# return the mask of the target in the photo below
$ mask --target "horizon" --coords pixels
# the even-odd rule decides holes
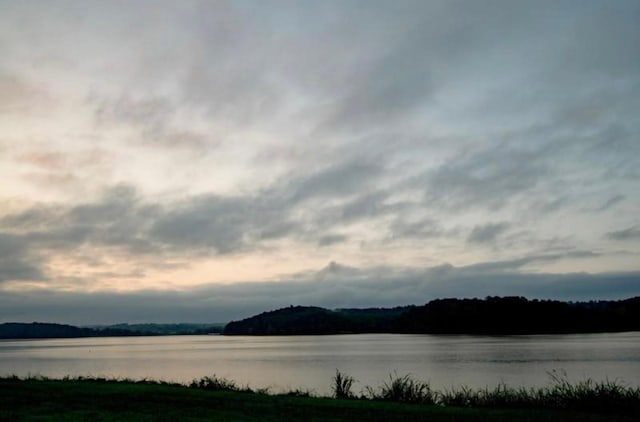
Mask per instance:
[[[240,318],[224,321],[151,321],[141,321],[137,322],[125,321],[113,322],[97,324],[75,324],[71,322],[43,321],[2,321],[0,324],[43,324],[66,325],[74,326],[82,328],[106,328],[124,325],[136,326],[139,325],[189,325],[218,326],[240,321],[261,315],[292,308],[314,308],[325,309],[331,311],[366,310],[371,309],[379,310],[384,309],[388,310],[393,309],[418,307],[427,305],[431,302],[441,300],[486,300],[490,298],[495,298],[506,299],[517,298],[524,299],[530,302],[539,301],[552,301],[571,304],[577,304],[595,302],[618,302],[636,299],[640,299],[640,296],[631,296],[620,299],[604,300],[600,299],[582,300],[576,301],[566,300],[529,298],[522,296],[488,296],[483,298],[477,297],[460,298],[452,297],[445,297],[435,298],[425,303],[417,303],[399,306],[379,307],[337,308],[328,308],[320,306],[299,304],[295,305],[290,305],[275,309],[266,309]]]
[[[615,300],[640,296],[640,44],[640,2],[629,0],[611,2],[570,0],[523,3],[507,1],[314,1],[264,3],[257,1],[65,1],[53,3],[0,1],[0,178],[0,323],[38,320],[87,325],[159,321],[229,321],[302,302],[330,309],[403,306],[445,297],[519,296],[558,300]]]
[[[554,301],[563,303],[574,304],[597,302],[617,302],[631,300],[640,298],[640,296],[630,296],[618,299],[593,299],[573,301],[574,300],[567,300],[531,298],[522,296],[487,296],[483,298],[479,297],[465,297],[461,298],[453,297],[441,297],[435,298],[423,303],[415,303],[405,305],[382,307],[329,308],[310,304],[292,304],[278,308],[266,309],[234,319],[223,321],[159,321],[141,320],[136,322],[128,321],[122,321],[98,323],[90,323],[82,324],[69,321],[65,322],[55,321],[36,320],[30,321],[0,321],[0,324],[43,324],[66,325],[75,326],[83,328],[110,327],[121,325],[129,325],[133,326],[140,325],[208,325],[212,326],[223,325],[251,318],[260,315],[291,308],[315,308],[324,309],[332,311],[357,310],[366,310],[370,309],[383,310],[388,310],[400,308],[413,308],[428,305],[430,302],[442,300],[486,300],[490,298],[522,298],[531,302],[538,301],[542,302],[547,301]]]
[[[418,303],[400,306],[380,307],[337,308],[327,308],[319,306],[302,304],[285,306],[280,308],[264,310],[235,320],[209,322],[187,321],[145,321],[135,322],[125,321],[96,324],[75,324],[71,322],[43,321],[6,321],[0,322],[0,324],[43,324],[66,325],[74,326],[82,328],[105,328],[118,326],[159,325],[182,325],[223,326],[227,324],[278,311],[291,308],[312,308],[325,309],[331,311],[360,310],[390,310],[400,308],[413,308],[428,305],[431,301],[448,300],[486,300],[490,298],[498,298],[502,299],[513,298],[520,298],[531,302],[538,301],[542,302],[547,301],[553,301],[571,304],[577,304],[595,302],[615,302],[631,300],[640,298],[640,296],[632,296],[620,299],[606,300],[600,300],[596,299],[577,301],[561,301],[554,299],[545,299],[529,298],[521,296],[490,296],[482,298],[477,297],[461,298],[447,297],[435,298],[425,303],[419,304]]]

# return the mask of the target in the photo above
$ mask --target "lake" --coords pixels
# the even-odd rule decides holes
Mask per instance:
[[[572,381],[592,378],[596,380],[617,379],[634,386],[640,385],[640,332],[596,334],[504,336],[365,334],[358,335],[239,337],[215,336],[176,336],[25,340],[0,340],[0,374],[60,376],[69,375],[89,375],[113,377],[148,378],[185,382],[208,375],[216,374],[253,387],[272,387],[273,391],[296,388],[310,389],[319,394],[329,394],[332,377],[337,369],[356,378],[354,391],[358,392],[366,385],[377,386],[386,381],[391,373],[402,375],[409,373],[439,389],[463,385],[474,387],[493,386],[502,382],[512,386],[543,386],[550,382],[549,371],[565,371]]]

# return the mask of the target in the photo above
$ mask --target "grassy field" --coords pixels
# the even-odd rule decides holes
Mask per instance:
[[[287,420],[324,421],[431,421],[484,420],[507,421],[515,420],[574,421],[584,421],[635,420],[634,414],[613,412],[609,410],[593,411],[558,409],[516,408],[476,408],[392,402],[381,400],[349,399],[306,397],[299,392],[289,395],[272,395],[247,391],[216,390],[154,382],[144,382],[86,379],[51,380],[45,379],[19,379],[14,377],[0,379],[0,420],[64,420],[68,421],[85,420],[133,420],[137,421],[160,420],[276,421]]]

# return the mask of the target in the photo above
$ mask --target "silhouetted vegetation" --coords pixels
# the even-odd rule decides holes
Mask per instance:
[[[640,388],[629,387],[616,380],[595,381],[590,379],[573,383],[561,372],[554,371],[550,373],[550,386],[535,388],[515,388],[502,384],[482,389],[473,389],[465,386],[442,391],[432,390],[429,384],[415,379],[408,374],[403,376],[390,376],[390,380],[377,389],[366,387],[362,397],[374,400],[388,400],[402,402],[432,404],[451,407],[490,408],[521,408],[526,409],[537,408],[583,410],[598,412],[611,412],[640,415]]]
[[[340,399],[349,399],[355,397],[354,393],[352,391],[352,387],[355,380],[353,377],[346,375],[342,373],[338,370],[336,370],[336,373],[333,379],[332,389],[334,397]]]
[[[217,334],[222,332],[225,324],[221,323],[213,324],[187,323],[173,323],[169,324],[151,323],[132,324],[124,323],[111,325],[90,327],[102,330],[109,329],[126,330],[136,332],[141,332],[159,335],[189,335],[212,334]]]
[[[286,308],[264,313],[239,321],[233,321],[227,324],[223,333],[227,335],[241,334],[270,335],[304,335],[327,334],[393,332],[395,322],[409,307],[403,307],[388,309],[380,308],[358,309],[346,309],[330,310],[318,307],[291,306]]]
[[[415,379],[408,375],[393,375],[379,388],[365,387],[359,396],[352,393],[354,378],[338,371],[333,378],[334,399],[314,397],[308,390],[297,389],[276,394],[269,394],[268,389],[254,390],[215,375],[195,380],[188,385],[150,380],[111,379],[88,377],[66,378],[62,380],[54,380],[43,377],[20,378],[15,376],[0,378],[0,420],[35,419],[42,418],[71,420],[102,419],[148,419],[163,415],[163,419],[284,420],[450,420],[454,419],[491,420],[636,420],[640,415],[640,388],[629,387],[615,381],[598,382],[590,380],[574,383],[568,382],[562,374],[552,373],[550,386],[538,388],[511,388],[505,385],[482,389],[459,388],[443,391],[432,390],[429,384]]]
[[[546,300],[530,300],[520,297],[489,297],[484,300],[474,299],[451,299],[435,300],[424,306],[412,308],[398,319],[396,326],[399,332],[414,333],[509,334],[532,334],[575,333],[640,330],[640,297],[619,301],[566,302]]]
[[[253,393],[253,391],[248,387],[242,388],[236,384],[236,382],[225,378],[219,377],[214,374],[213,376],[206,376],[199,379],[193,380],[189,385],[189,387],[207,390],[216,391],[248,392]]]
[[[260,314],[240,321],[231,321],[224,329],[225,335],[292,335],[358,333],[414,333],[437,334],[541,334],[634,331],[640,330],[640,297],[617,301],[567,302],[547,300],[531,300],[521,297],[489,297],[485,299],[441,299],[432,301],[422,306],[399,307],[391,309],[374,308],[370,309],[344,309],[332,310],[316,307],[294,306]]]
[[[152,335],[152,333],[141,332],[114,328],[97,329],[89,328],[85,328],[62,324],[44,323],[33,322],[35,323],[6,323],[0,324],[0,338],[5,339],[25,339],[48,338],[67,338],[90,337],[129,336]]]
[[[640,330],[640,297],[616,301],[565,302],[548,300],[530,300],[520,297],[489,297],[485,299],[438,299],[421,306],[410,306],[390,308],[344,309],[331,310],[318,307],[292,306],[264,313],[239,321],[232,321],[223,328],[223,324],[120,324],[105,326],[79,327],[70,325],[47,323],[0,323],[0,339],[59,338],[123,336],[180,335],[223,333],[227,335],[307,335],[363,333],[486,334],[540,334],[636,331]]]
[[[400,376],[396,376],[389,375],[389,381],[385,382],[382,386],[377,389],[369,387],[365,387],[366,392],[364,397],[376,400],[384,400],[398,402],[430,404],[436,404],[438,401],[439,393],[432,391],[430,385],[427,383],[416,380],[409,375]]]
[[[60,324],[32,322],[34,323],[0,323],[0,339],[26,339],[49,338],[70,338],[93,337],[134,336],[175,335],[220,333],[223,325],[193,324],[121,324],[108,326],[88,327],[78,327],[70,325]]]

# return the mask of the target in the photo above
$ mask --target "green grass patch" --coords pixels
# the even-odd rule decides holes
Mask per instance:
[[[638,416],[638,390],[620,386],[616,383],[567,385],[562,382],[545,390],[512,389],[502,386],[495,389],[479,390],[464,389],[446,392],[434,392],[425,384],[406,376],[393,376],[380,387],[360,396],[351,393],[352,378],[338,372],[334,380],[342,385],[342,398],[313,397],[309,391],[295,390],[288,393],[275,394],[239,386],[235,382],[213,376],[196,380],[188,385],[151,380],[132,380],[83,377],[59,379],[6,377],[0,379],[0,420],[98,420],[177,420],[268,421],[291,420],[320,421],[434,421],[523,420],[574,421],[636,420]],[[565,399],[560,401],[554,401],[561,396]],[[585,399],[591,403],[584,407]]]

